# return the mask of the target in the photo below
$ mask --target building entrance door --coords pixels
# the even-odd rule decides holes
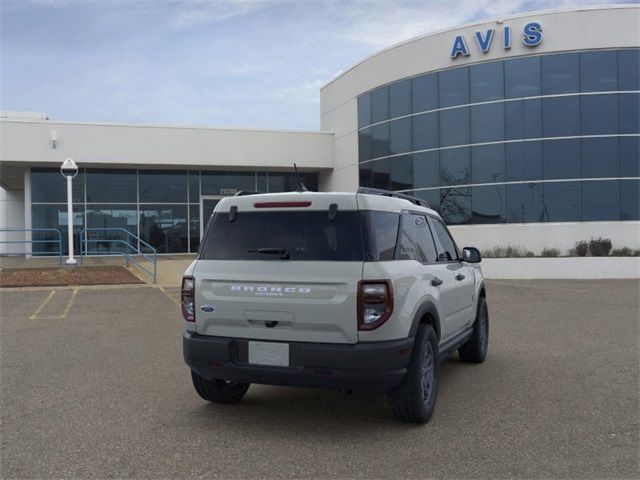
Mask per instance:
[[[217,195],[208,195],[200,197],[200,237],[202,240],[203,233],[207,223],[217,204],[225,196]]]

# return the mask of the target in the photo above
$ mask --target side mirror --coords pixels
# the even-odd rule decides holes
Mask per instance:
[[[463,259],[465,262],[472,263],[480,263],[481,261],[481,255],[478,249],[474,247],[465,247],[463,250]]]

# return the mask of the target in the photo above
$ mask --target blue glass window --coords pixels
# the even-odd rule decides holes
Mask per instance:
[[[469,103],[469,71],[467,67],[463,67],[443,71],[439,73],[439,104],[440,108],[465,104]]]
[[[373,145],[371,135],[371,128],[366,128],[358,132],[358,139],[359,145],[358,149],[360,162],[368,160],[373,158]]]
[[[469,147],[442,150],[440,152],[440,185],[462,185],[470,183],[470,156]]]
[[[86,182],[87,194],[87,202],[96,203],[120,203],[137,202],[137,176],[135,170],[96,170],[88,169]]]
[[[541,58],[542,80],[542,91],[543,95],[571,93],[578,92],[580,88],[579,83],[579,54],[575,53],[570,53],[566,54],[546,55]]]
[[[631,90],[640,90],[640,49],[636,49],[632,50],[622,50],[618,52],[618,89],[622,91]]]
[[[543,99],[543,137],[576,136],[580,135],[580,98],[575,95],[570,97],[565,97],[547,98]]]
[[[424,112],[424,111],[433,110],[438,108],[438,78],[437,74],[430,74],[428,75],[423,75],[412,79],[412,109],[413,113]]]
[[[621,176],[625,177],[640,177],[640,137],[620,137]]]
[[[504,98],[504,87],[503,62],[499,61],[495,62],[483,63],[470,66],[470,97],[472,103],[487,101],[498,100]]]
[[[382,123],[384,124],[375,125],[371,127],[372,139],[372,158],[384,157],[390,155],[389,134],[389,123]]]
[[[507,140],[534,138],[538,138],[542,137],[542,103],[541,99],[533,99],[529,100],[513,101],[505,103],[505,126],[506,130],[505,134]]]
[[[423,150],[427,149],[438,148],[439,144],[438,115],[437,111],[431,113],[417,115],[412,118],[413,138],[413,150]]]
[[[511,223],[522,223],[541,222],[543,217],[542,192],[542,184],[531,183],[525,184],[516,184],[506,185],[507,222]]]
[[[640,180],[622,180],[620,183],[620,191],[621,207],[620,220],[640,220]]]
[[[141,238],[145,241],[150,244],[160,253],[172,253],[187,252],[189,247],[189,220],[187,216],[187,205],[147,205],[140,208],[140,218],[139,229]]]
[[[615,179],[610,181],[591,181],[583,182],[583,221],[611,221],[620,219],[620,195],[619,186],[620,182]]]
[[[241,190],[255,190],[255,173],[251,172],[203,172],[201,176],[201,186],[203,195],[232,195]]]
[[[404,80],[392,84],[389,88],[390,114],[390,118],[407,115],[411,113],[411,80]]]
[[[68,254],[68,241],[67,230],[68,226],[67,205],[55,205],[33,204],[31,209],[32,219],[32,228],[54,228],[58,229],[63,233],[61,235],[63,255]],[[55,240],[55,242],[48,242],[34,243],[31,251],[35,254],[45,254],[58,253],[59,245],[57,241],[60,237],[54,232],[34,232],[32,235],[32,240]],[[80,233],[84,225],[84,205],[78,204],[73,204],[73,234],[74,252],[79,252]],[[15,244],[8,244],[9,251],[17,251]]]
[[[581,87],[581,91],[585,92],[604,91],[617,91],[617,52],[613,51],[593,51],[591,52],[584,52],[580,53]]]
[[[505,185],[490,185],[492,186],[472,187],[472,219],[471,223],[478,224],[488,224],[503,223],[505,220]]]
[[[504,104],[500,103],[477,105],[471,107],[471,143],[478,143],[504,140],[505,133]]]
[[[606,137],[602,138],[588,138],[582,139],[582,177],[591,178],[595,178],[618,177],[620,170],[619,156],[618,151],[619,139],[616,137]]]
[[[365,94],[358,97],[358,127],[361,128],[366,126],[371,123],[371,99],[369,94]]]
[[[190,250],[193,254],[198,251],[200,240],[200,218],[199,214],[200,212],[199,205],[189,205],[189,234]]]
[[[139,201],[142,203],[148,202],[157,203],[187,203],[187,172],[181,171],[169,171],[139,170]]]
[[[568,140],[550,140],[544,142],[543,151],[543,164],[544,178],[548,180],[551,179],[572,179],[581,177],[580,139],[570,139]]]
[[[410,194],[427,202],[432,209],[438,212],[440,211],[440,189],[432,189],[430,190],[422,190],[410,192]]]
[[[137,236],[138,234],[138,213],[136,204],[126,205],[100,205],[92,204],[87,207],[87,228],[100,228],[123,229]],[[122,242],[133,243],[131,237],[121,230],[110,230],[112,231],[92,232],[88,232],[88,239],[104,239],[105,241],[93,241],[87,242],[86,248],[90,254],[98,254],[121,253],[126,251],[126,246]]]
[[[199,203],[200,199],[199,182],[200,182],[199,177],[199,171],[189,171],[189,201],[193,203]]]
[[[407,190],[413,187],[413,164],[412,157],[408,154],[403,156],[395,157],[391,159],[391,173],[390,178],[392,190]]]
[[[541,91],[540,78],[541,74],[540,69],[540,57],[525,57],[525,58],[506,60],[504,65],[505,67],[505,88],[506,98],[513,98],[535,96],[540,95]]]
[[[403,153],[411,151],[412,145],[412,123],[411,118],[407,117],[402,119],[394,120],[389,122],[390,138],[390,154],[394,154]]]
[[[439,151],[419,153],[413,155],[414,188],[425,188],[438,186],[440,185],[439,160]]]
[[[440,204],[439,208],[441,216],[446,223],[450,225],[463,224],[469,223],[471,219],[471,188],[467,187],[440,188]]]
[[[391,164],[390,159],[383,159],[381,160],[377,160],[371,163],[372,171],[372,186],[375,188],[390,190],[390,180]]]
[[[372,187],[372,163],[370,162],[364,164],[360,164],[359,169],[359,185],[365,187]]]
[[[496,144],[498,145],[477,146],[471,148],[471,183],[475,184],[480,183],[495,183],[505,181],[505,144]]]
[[[31,171],[31,202],[67,203],[66,178],[62,176],[59,169],[32,168]],[[72,201],[75,203],[84,203],[84,174],[81,168],[78,173],[72,180]]]
[[[443,110],[439,112],[439,122],[440,144],[441,147],[457,145],[464,145],[470,143],[470,132],[469,107],[463,107],[449,110]]]
[[[555,182],[543,184],[543,221],[552,222],[557,222],[580,221],[581,217],[581,182],[576,181],[574,182]]]
[[[636,134],[640,133],[640,123],[639,119],[640,113],[640,95],[638,94],[627,93],[627,94],[618,94],[620,111],[620,127],[619,132],[625,134]]]
[[[617,95],[584,95],[581,99],[581,122],[582,132],[584,135],[607,134],[618,133],[618,99]]]
[[[370,93],[371,101],[371,123],[375,123],[389,119],[389,91],[388,87],[382,87]]]
[[[542,141],[536,141],[534,142],[525,142],[509,143],[505,145],[506,153],[506,177],[507,181],[541,180],[543,176],[542,169]]]

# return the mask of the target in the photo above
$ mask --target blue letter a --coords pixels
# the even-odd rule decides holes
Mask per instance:
[[[462,35],[458,35],[455,39],[453,47],[451,54],[451,58],[454,59],[459,55],[468,56],[469,54],[466,44]]]
[[[481,32],[476,32],[475,35],[478,44],[480,48],[483,53],[487,53],[489,51],[493,36],[494,32],[494,29],[488,29],[484,38],[483,37]]]

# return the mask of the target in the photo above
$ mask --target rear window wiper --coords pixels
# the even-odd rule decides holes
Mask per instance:
[[[290,258],[288,250],[283,248],[269,247],[265,248],[260,248],[247,251],[250,253],[273,254],[279,254],[281,259],[288,259]]]

